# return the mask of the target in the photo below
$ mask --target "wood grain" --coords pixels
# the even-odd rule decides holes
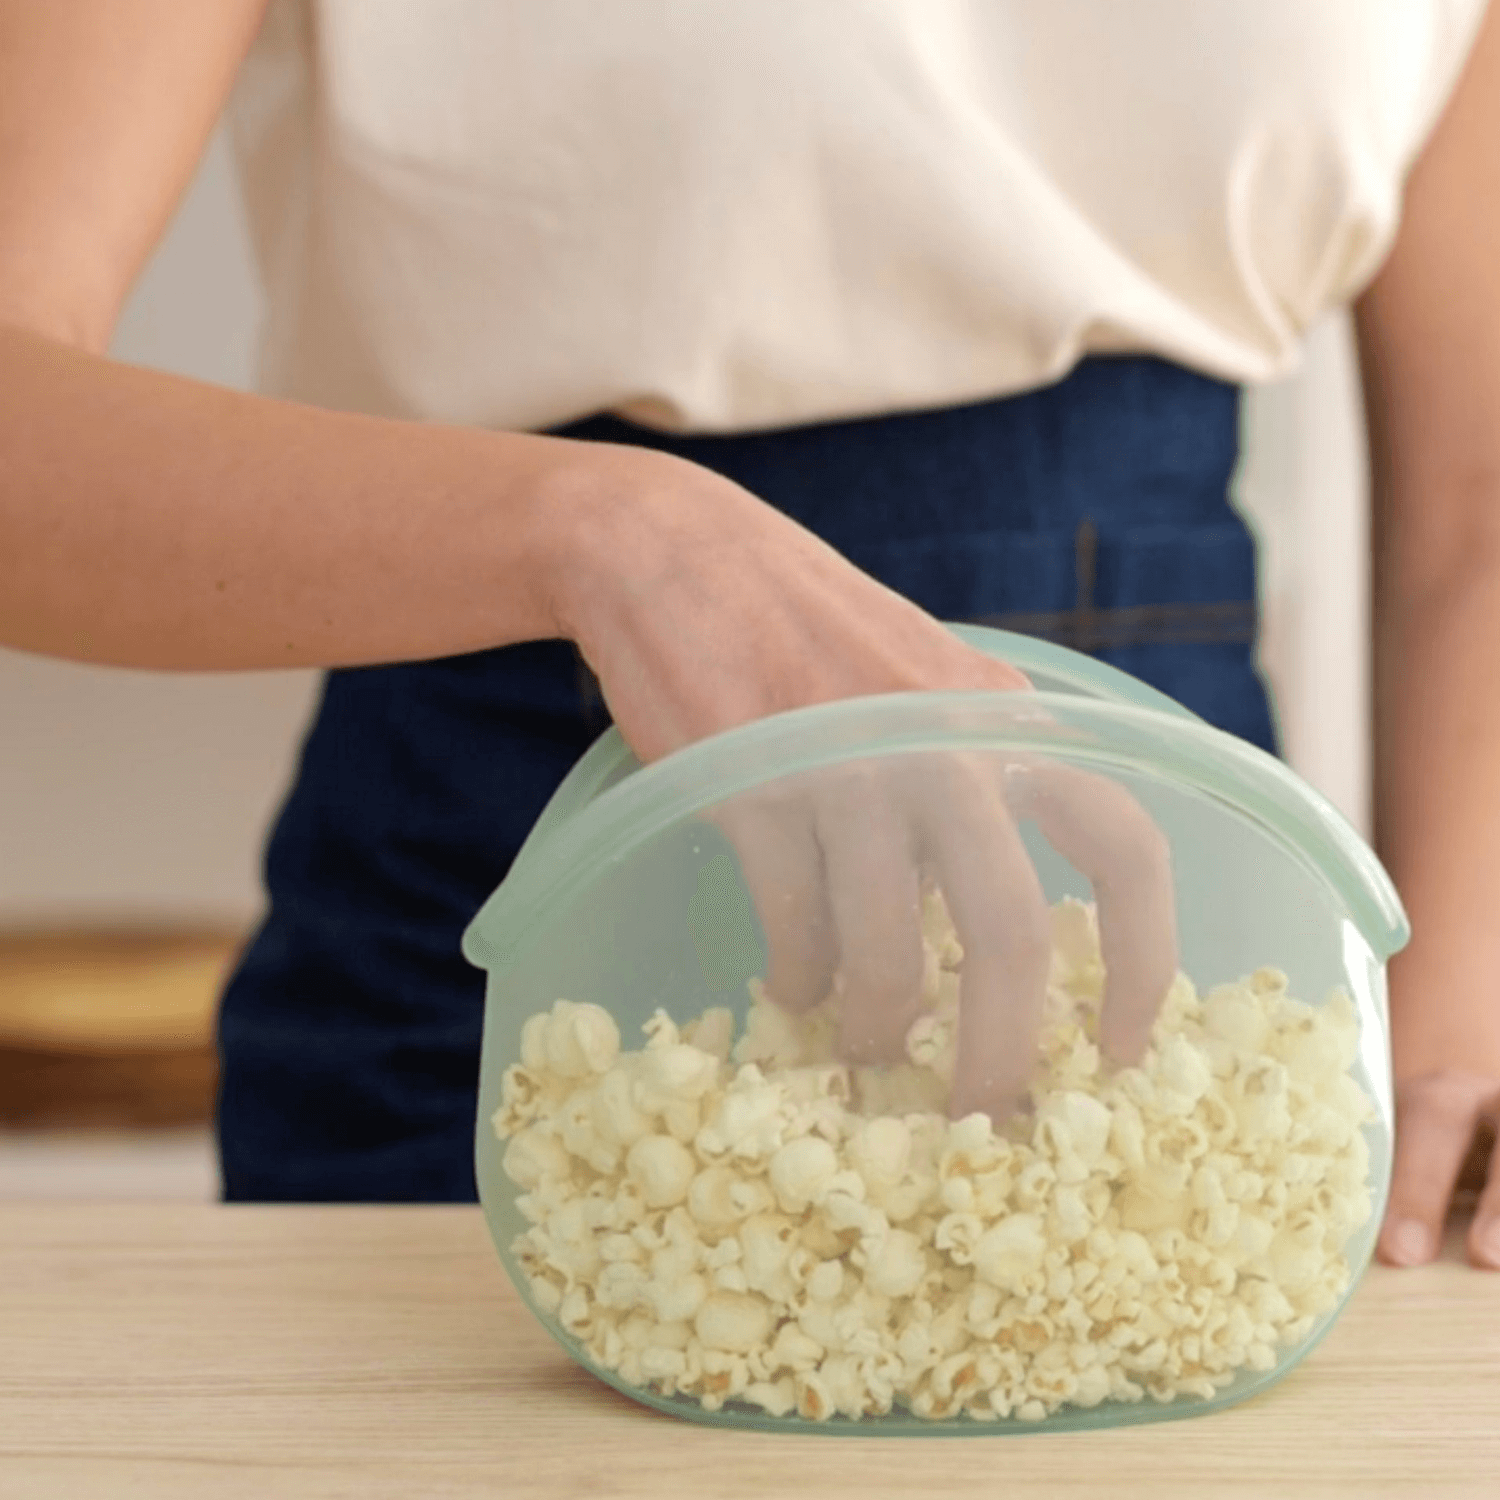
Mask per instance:
[[[0,932],[0,1126],[13,1129],[157,1127],[207,1123],[212,1113],[218,1069],[213,1033],[218,991],[241,942],[239,935],[214,931],[61,929],[54,931]]]
[[[133,1500],[459,1497],[815,1497],[832,1500],[914,1496],[1119,1497],[1308,1500],[1321,1497],[1493,1500],[1500,1491],[1500,1278],[1464,1267],[1456,1237],[1444,1262],[1417,1272],[1372,1271],[1344,1319],[1311,1358],[1266,1397],[1212,1417],[1106,1433],[919,1440],[788,1438],[709,1431],[643,1410],[587,1377],[535,1326],[512,1293],[473,1208],[286,1208],[23,1205],[0,1209],[0,1500]]]
[[[239,935],[217,931],[60,929],[55,931],[0,932],[0,1045],[101,1056],[199,1050],[210,1044],[218,990],[242,940]]]
[[[218,1060],[211,1047],[153,1054],[132,1049],[115,1057],[0,1045],[0,1127],[32,1131],[57,1129],[107,1131],[180,1127],[205,1124],[211,1119],[218,1083]]]

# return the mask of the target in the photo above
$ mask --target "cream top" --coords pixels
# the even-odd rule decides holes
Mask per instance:
[[[1367,283],[1393,240],[1404,178],[1454,83],[1483,11],[1483,0],[431,0],[275,0],[231,107],[257,253],[269,296],[262,379],[268,391],[321,404],[410,417],[527,429],[609,409],[660,426],[700,430],[745,429],[971,401],[1048,383],[1090,351],[1152,351],[1231,380],[1260,381],[1289,371],[1308,322]]]

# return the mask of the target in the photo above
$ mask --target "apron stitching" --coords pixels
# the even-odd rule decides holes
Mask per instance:
[[[1014,612],[978,617],[972,623],[1050,639],[1085,653],[1138,644],[1253,644],[1256,632],[1256,606],[1250,601],[1098,607],[1095,602],[1099,535],[1091,519],[1083,519],[1075,531],[1075,604],[1073,610],[1050,612]]]
[[[970,623],[1046,638],[1087,652],[1136,644],[1250,644],[1255,640],[1256,610],[1253,601],[1105,607],[1048,612],[1012,612],[974,617]]]
[[[1076,593],[1074,638],[1078,649],[1085,652],[1097,650],[1097,629],[1093,602],[1097,568],[1097,532],[1091,520],[1086,518],[1079,522],[1075,535],[1075,581]]]

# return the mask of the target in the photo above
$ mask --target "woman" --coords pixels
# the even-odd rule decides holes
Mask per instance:
[[[230,1198],[467,1198],[480,993],[456,940],[560,777],[605,721],[574,647],[627,738],[645,758],[768,712],[840,696],[917,687],[1015,687],[1018,677],[950,639],[932,617],[997,619],[1080,639],[1237,734],[1271,747],[1272,719],[1252,663],[1253,548],[1227,503],[1239,384],[1284,372],[1310,319],[1356,297],[1379,484],[1379,832],[1417,933],[1392,972],[1401,1143],[1383,1254],[1404,1265],[1430,1258],[1465,1151],[1500,1099],[1500,1030],[1488,909],[1500,833],[1500,555],[1493,518],[1500,465],[1500,274],[1489,251],[1500,219],[1500,27],[1472,0],[1402,7],[1336,0],[1215,7],[1212,29],[1192,1],[902,4],[400,5],[369,0],[31,5],[0,2],[0,543],[7,561],[0,638],[29,650],[158,668],[335,667],[268,853],[270,913],[224,999],[221,1134]],[[241,71],[234,113],[270,308],[262,398],[113,366],[104,356],[115,315]],[[1500,1265],[1500,1171],[1492,1172],[1469,1242],[1475,1263]]]

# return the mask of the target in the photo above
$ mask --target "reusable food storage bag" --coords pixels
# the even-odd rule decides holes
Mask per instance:
[[[642,768],[611,730],[561,785],[506,878],[465,933],[465,954],[488,975],[475,1167],[483,1209],[502,1262],[528,1306],[576,1360],[633,1399],[695,1420],[755,1428],[843,1433],[976,1433],[1106,1426],[1214,1410],[1279,1380],[1330,1328],[1369,1261],[1389,1183],[1393,1118],[1384,966],[1406,939],[1405,916],[1376,857],[1325,801],[1273,758],[1212,728],[1131,677],[1060,647],[996,631],[954,626],[967,641],[1027,671],[1036,692],[901,694],[821,705],[749,724]],[[1124,1066],[1098,1045],[1106,972],[1091,885],[1024,814],[1016,825],[1049,907],[1046,1003],[1026,1046],[1028,1088],[1015,1114],[950,1118],[964,958],[938,868],[920,889],[921,994],[895,1053],[876,1066],[840,1048],[839,977],[860,955],[836,951],[830,1000],[793,1014],[766,993],[768,937],[824,898],[802,878],[777,886],[778,862],[746,840],[775,824],[834,869],[818,830],[834,802],[880,816],[885,790],[960,779],[1000,787],[1019,767],[1127,797],[1166,839],[1175,904],[1179,970],[1140,1061]]]

